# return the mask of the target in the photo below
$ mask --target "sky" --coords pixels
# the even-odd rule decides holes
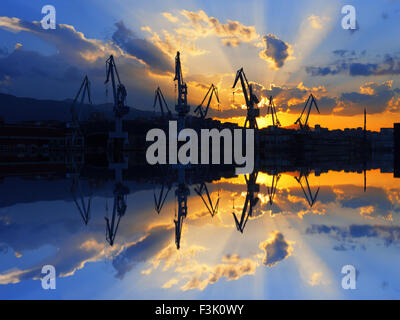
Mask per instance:
[[[237,69],[243,67],[260,100],[261,116],[258,121],[261,128],[273,122],[266,115],[265,97],[274,96],[280,121],[285,127],[294,124],[309,94],[314,93],[322,115],[312,114],[309,123],[331,128],[360,127],[363,123],[363,109],[367,108],[369,129],[378,130],[382,127],[392,127],[394,122],[399,121],[400,94],[400,50],[396,40],[400,29],[400,1],[393,0],[335,1],[326,2],[305,0],[297,1],[151,1],[145,2],[119,1],[38,1],[6,0],[1,3],[0,28],[0,92],[25,97],[62,100],[74,97],[86,73],[92,84],[94,103],[112,102],[105,88],[105,61],[111,53],[115,56],[121,79],[128,89],[128,102],[131,107],[152,111],[155,88],[160,85],[172,108],[175,99],[174,72],[174,59],[177,51],[181,52],[184,77],[189,89],[189,103],[195,108],[201,101],[211,83],[218,87],[221,103],[213,102],[211,116],[226,121],[244,122],[245,113],[240,88],[231,89]],[[39,22],[43,17],[42,6],[52,4],[56,10],[56,30],[44,30]],[[356,30],[342,29],[342,6],[352,4],[356,10]]]
[[[174,214],[176,203],[171,191],[159,216],[154,209],[153,192],[159,192],[159,186],[129,182],[128,208],[121,221],[114,245],[110,247],[105,238],[105,204],[112,202],[112,183],[95,187],[89,224],[85,226],[69,193],[70,181],[6,178],[2,185],[2,193],[11,195],[0,203],[0,298],[7,299],[399,299],[400,279],[398,274],[400,237],[399,220],[399,186],[392,173],[383,173],[379,170],[369,170],[367,174],[367,191],[363,192],[363,174],[354,172],[325,172],[318,175],[311,173],[308,179],[313,194],[319,189],[317,201],[313,207],[309,206],[299,184],[295,179],[299,172],[287,172],[280,175],[273,204],[269,203],[268,192],[274,176],[259,172],[257,183],[260,187],[259,201],[242,234],[236,229],[232,213],[240,214],[246,195],[245,177],[225,178],[208,185],[212,200],[220,199],[219,212],[212,218],[200,198],[195,193],[192,185],[188,203],[188,215],[184,222],[180,250],[176,249],[174,238]],[[56,290],[43,290],[40,283],[41,267],[47,263],[57,268]],[[344,265],[353,265],[357,271],[356,290],[343,290],[341,286],[343,275],[341,271]],[[34,198],[13,203],[12,193],[15,188],[22,190],[37,190]],[[82,186],[86,190],[89,182],[82,180]]]

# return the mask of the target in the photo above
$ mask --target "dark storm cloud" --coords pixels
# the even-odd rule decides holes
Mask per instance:
[[[343,50],[336,50],[332,52],[334,56],[339,59],[325,66],[306,66],[305,69],[308,74],[312,76],[324,76],[342,74],[347,74],[353,77],[362,76],[394,75],[400,74],[400,57],[396,55],[385,54],[383,58],[378,61],[369,62],[361,61],[365,59],[366,52],[365,50],[358,54],[353,51]]]
[[[112,36],[113,42],[128,53],[134,56],[143,61],[152,68],[161,71],[172,71],[173,69],[172,62],[170,58],[152,43],[144,39],[137,38],[132,30],[128,29],[122,21],[115,24],[117,29]]]
[[[271,235],[273,236],[260,244],[260,248],[265,251],[265,256],[263,260],[263,264],[269,267],[275,266],[278,262],[283,260],[290,255],[293,249],[290,243],[286,241],[282,233],[276,232]]]
[[[120,279],[124,277],[126,273],[133,269],[137,264],[141,262],[145,262],[153,256],[163,248],[165,247],[171,236],[172,232],[171,230],[163,229],[159,229],[151,232],[147,237],[142,240],[130,245],[113,260],[113,265],[117,272],[116,277]]]
[[[326,235],[342,243],[338,246],[335,246],[336,250],[342,250],[355,249],[359,244],[359,247],[363,248],[362,244],[360,240],[371,238],[383,241],[384,246],[396,245],[400,244],[400,227],[396,226],[370,225],[351,225],[347,227],[320,225],[313,225],[305,230],[307,235]]]
[[[278,69],[282,67],[289,56],[289,45],[285,42],[281,40],[273,34],[269,34],[263,37],[263,41],[266,49],[259,53],[261,58],[267,61],[273,62],[276,69]]]

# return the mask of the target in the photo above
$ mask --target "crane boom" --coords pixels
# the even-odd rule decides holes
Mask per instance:
[[[168,117],[171,117],[171,112],[164,97],[160,87],[158,87],[155,92],[155,96],[153,106],[154,110],[156,109],[157,101],[160,108],[161,114],[161,116],[164,118],[166,116],[165,112],[166,112]],[[164,110],[165,108],[165,111]]]
[[[207,115],[209,108],[213,95],[215,95],[218,105],[220,102],[218,94],[218,88],[213,85],[215,84],[211,84],[211,85],[201,103],[196,108],[194,111],[201,119],[205,119]],[[203,108],[203,104],[207,98],[209,95],[209,98],[206,106],[204,110]]]
[[[281,126],[281,124],[278,118],[275,105],[272,96],[270,96],[269,99],[269,103],[267,111],[267,117],[270,113],[271,114],[273,125],[273,127],[277,127]]]
[[[301,129],[307,130],[309,129],[308,122],[308,121],[313,104],[314,105],[318,113],[320,113],[317,103],[317,102],[313,94],[310,94],[308,98],[300,115],[300,117],[296,120],[295,124],[299,124]],[[307,112],[306,117],[304,124],[302,121],[303,116],[306,110],[307,108]]]

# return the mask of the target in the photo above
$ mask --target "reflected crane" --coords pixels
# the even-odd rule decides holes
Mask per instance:
[[[155,92],[155,96],[153,106],[155,112],[156,110],[157,101],[161,112],[161,117],[164,118],[171,118],[172,116],[172,114],[168,106],[160,87],[158,87]]]
[[[213,85],[215,84],[211,84],[211,85],[201,103],[196,108],[194,111],[199,118],[204,119],[206,118],[209,108],[213,95],[215,95],[218,104],[218,106],[220,102],[218,94],[218,88]],[[205,108],[203,107],[203,103],[204,103],[208,96],[209,96],[207,104]]]
[[[247,187],[247,192],[245,200],[245,203],[243,208],[241,217],[239,221],[234,212],[232,213],[234,218],[237,230],[243,233],[245,227],[250,216],[252,216],[254,207],[258,204],[259,199],[257,195],[260,189],[258,184],[256,184],[257,177],[259,172],[253,172],[252,174],[244,176],[246,181]]]
[[[122,139],[123,143],[127,143],[128,136],[126,132],[123,132],[122,122],[122,118],[129,113],[129,107],[126,106],[126,102],[127,92],[125,86],[121,83],[119,75],[114,59],[112,54],[106,61],[106,77],[105,84],[109,83],[110,79],[111,79],[113,95],[114,105],[113,109],[115,122],[115,131],[110,133],[110,139]]]
[[[237,72],[234,83],[232,88],[236,88],[235,87],[239,79],[240,79],[243,94],[245,99],[247,110],[247,114],[244,126],[246,129],[247,125],[251,129],[258,129],[256,118],[259,117],[260,113],[259,109],[255,106],[259,103],[259,100],[253,92],[252,85],[248,83],[248,81],[243,69],[244,68],[240,68]]]
[[[126,211],[127,207],[127,196],[129,193],[129,189],[121,183],[116,183],[114,190],[114,198],[112,215],[111,220],[106,216],[105,218],[106,222],[106,239],[110,246],[113,246],[115,238],[117,233],[121,218],[123,217]],[[106,209],[108,216],[108,205]]]
[[[267,112],[267,117],[270,113],[271,114],[273,125],[273,127],[277,127],[281,126],[281,124],[278,118],[275,105],[273,100],[273,96],[270,96],[269,98],[269,102]]]
[[[220,198],[218,192],[218,196],[217,200],[214,205],[209,193],[207,186],[204,182],[200,184],[194,189],[199,196],[202,200],[207,209],[213,218],[216,213],[217,215],[219,204]],[[204,192],[207,199],[205,199],[203,194]]]
[[[305,104],[301,114],[300,117],[296,120],[295,124],[299,124],[300,128],[303,130],[309,130],[308,121],[313,104],[318,112],[319,113],[320,113],[319,109],[317,105],[317,102],[313,95],[314,94],[310,94]],[[307,112],[306,117],[304,122],[303,124],[302,118],[307,108]]]
[[[83,135],[81,128],[80,121],[81,107],[84,102],[86,96],[89,103],[92,104],[90,90],[90,82],[87,75],[86,75],[83,80],[79,89],[71,105],[70,110],[72,120],[71,124],[72,132],[72,146],[75,146],[77,143],[78,137],[82,137]]]
[[[157,197],[155,190],[153,194],[154,197],[155,209],[158,215],[159,214],[160,214],[163,207],[165,203],[167,197],[171,189],[171,185],[169,184],[162,183],[159,195]]]
[[[308,177],[309,173],[300,172],[300,176],[299,177],[295,177],[296,180],[300,185],[306,199],[310,207],[311,208],[315,203],[317,199],[318,194],[320,189],[320,187],[318,187],[317,191],[313,194],[310,187],[308,180]],[[302,181],[303,179],[305,180],[307,189],[304,188]]]
[[[267,190],[269,201],[269,203],[272,207],[274,199],[274,198],[276,194],[277,188],[278,183],[281,177],[281,175],[276,173],[274,173],[271,185],[271,187],[268,187],[267,185]]]
[[[80,214],[85,225],[87,225],[89,221],[90,217],[91,203],[93,195],[91,191],[90,194],[86,203],[79,177],[80,176],[75,176],[77,177],[73,177],[72,184],[70,189],[73,199],[74,202]]]
[[[175,242],[178,250],[180,248],[180,243],[182,231],[183,223],[187,215],[187,198],[190,193],[190,191],[186,184],[186,175],[184,166],[178,169],[178,186],[175,193],[177,198],[178,211],[175,215],[174,223],[175,225]]]

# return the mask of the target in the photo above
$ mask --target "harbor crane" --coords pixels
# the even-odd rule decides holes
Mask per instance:
[[[256,182],[258,174],[258,172],[254,172],[249,175],[244,176],[246,181],[247,187],[247,192],[243,209],[240,221],[239,221],[234,212],[232,212],[235,222],[237,230],[243,233],[245,227],[250,216],[252,216],[254,207],[258,204],[259,199],[257,195],[259,191],[259,186]]]
[[[299,125],[302,130],[309,130],[308,121],[313,104],[318,112],[319,114],[320,112],[317,103],[317,102],[313,94],[310,94],[305,104],[300,116],[296,121],[295,124],[299,124]],[[303,124],[302,118],[307,108],[307,112],[306,117],[304,122]]]
[[[70,110],[72,120],[71,124],[72,132],[72,146],[75,146],[77,143],[78,137],[82,137],[83,134],[81,130],[80,122],[80,118],[81,108],[83,104],[86,96],[89,104],[92,104],[91,96],[90,91],[90,82],[87,75],[86,75],[83,80],[79,89],[71,105]]]
[[[278,183],[281,177],[281,175],[276,173],[274,173],[271,185],[271,187],[268,187],[267,185],[267,190],[269,203],[272,207],[274,199],[274,198],[276,194],[277,188]]]
[[[267,112],[267,117],[270,113],[271,114],[273,125],[273,127],[277,127],[281,126],[281,124],[278,118],[276,110],[276,107],[274,103],[273,96],[270,96],[268,100],[269,100]]]
[[[180,247],[180,243],[182,231],[183,223],[187,215],[187,199],[190,193],[190,191],[186,184],[185,177],[185,168],[181,167],[178,171],[178,187],[175,193],[177,198],[178,210],[174,220],[175,228],[175,242],[178,250]]]
[[[155,190],[153,195],[154,197],[155,209],[158,215],[159,214],[160,214],[165,203],[167,197],[171,189],[171,185],[169,184],[162,183],[159,195],[157,197],[155,192]]]
[[[89,225],[88,224],[90,218],[90,214],[92,197],[92,193],[91,192],[86,203],[85,198],[83,195],[83,192],[79,176],[77,176],[72,178],[72,182],[71,189],[70,189],[73,199],[74,202],[78,210],[79,214],[80,214],[85,225]]]
[[[116,183],[114,190],[114,196],[113,209],[111,219],[107,216],[105,217],[106,223],[106,239],[110,246],[113,246],[115,238],[117,233],[121,218],[123,217],[126,211],[127,207],[127,196],[129,193],[129,189],[121,183]],[[108,214],[108,207],[105,208]]]
[[[178,114],[178,132],[184,128],[185,122],[185,117],[190,111],[190,107],[187,103],[187,87],[186,83],[184,83],[183,79],[181,63],[180,58],[180,53],[178,50],[175,60],[175,76],[174,81],[177,81],[177,85],[178,93],[177,103],[175,109]]]
[[[170,110],[165,99],[160,87],[158,87],[155,92],[155,96],[153,106],[155,112],[156,108],[157,102],[160,109],[162,118],[171,118],[172,115]]]
[[[260,112],[256,105],[259,103],[259,99],[257,97],[253,92],[252,85],[248,83],[248,81],[243,69],[244,68],[240,68],[237,72],[233,86],[234,89],[239,79],[241,83],[242,89],[246,104],[247,110],[247,114],[244,127],[247,127],[251,129],[258,129],[256,118],[260,116]]]
[[[301,171],[299,177],[295,177],[296,180],[300,185],[306,199],[311,209],[315,203],[318,195],[320,188],[319,186],[317,190],[313,195],[313,191],[312,193],[308,180],[308,176],[309,174],[308,172],[304,173],[304,171]],[[303,183],[302,184],[303,179],[304,178],[306,185],[307,190],[306,188],[305,190]]]
[[[212,83],[200,105],[198,105],[194,111],[197,115],[200,118],[204,120],[206,118],[213,95],[215,95],[218,104],[218,106],[220,102],[218,94],[218,91],[217,86],[216,88]],[[209,98],[207,104],[205,108],[204,109],[203,104],[206,100],[209,95]]]
[[[111,55],[106,61],[106,76],[105,85],[111,80],[112,86],[114,105],[113,109],[115,121],[115,131],[110,133],[110,139],[122,139],[123,143],[127,143],[128,136],[126,132],[123,132],[122,120],[124,116],[129,113],[129,108],[126,103],[127,92],[125,86],[121,83],[118,71],[115,62],[113,55]]]
[[[202,200],[208,211],[211,214],[212,218],[218,212],[219,202],[220,201],[219,194],[217,200],[214,205],[208,190],[207,186],[204,182],[199,185],[200,186],[195,187],[195,191],[199,196]],[[207,199],[204,197],[203,192],[207,198]]]

